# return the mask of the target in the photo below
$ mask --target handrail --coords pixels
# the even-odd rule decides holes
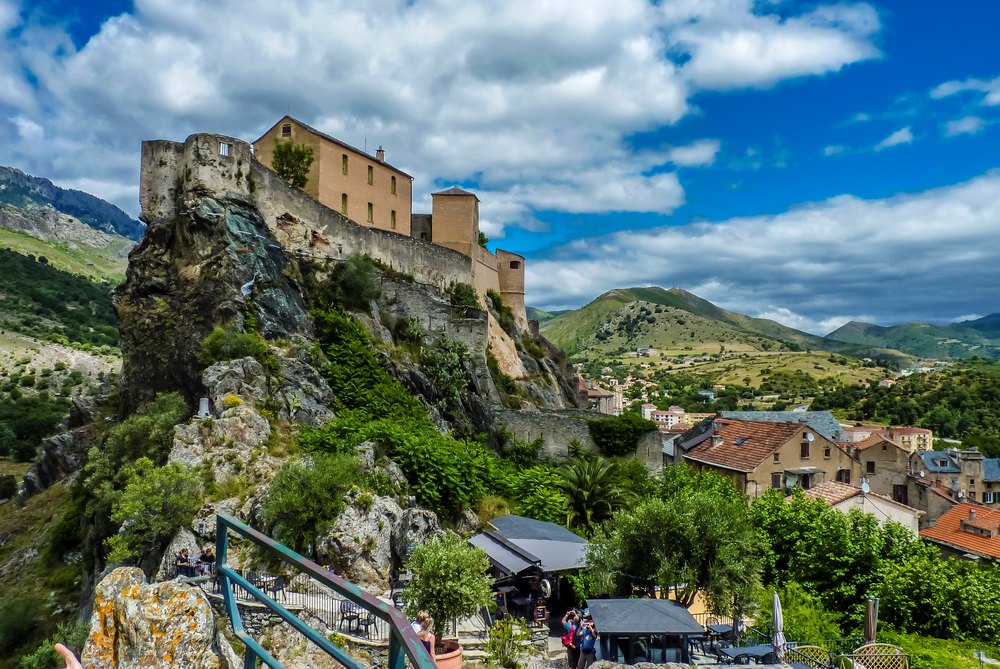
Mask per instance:
[[[280,663],[246,633],[232,588],[235,583],[348,669],[366,669],[360,663],[267,595],[234,570],[226,566],[230,530],[268,551],[286,563],[297,568],[365,610],[389,624],[389,651],[387,669],[404,669],[407,657],[413,669],[435,669],[435,664],[402,612],[295,552],[229,515],[217,513],[216,550],[217,573],[226,608],[235,634],[246,646],[244,667],[255,667],[258,658],[273,669],[284,669]]]

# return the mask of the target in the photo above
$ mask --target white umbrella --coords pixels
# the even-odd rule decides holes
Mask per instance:
[[[865,643],[870,644],[875,643],[877,630],[878,608],[878,598],[870,598],[867,600],[864,623],[864,629]]]
[[[775,591],[773,597],[773,609],[772,613],[773,623],[773,636],[772,643],[774,651],[780,661],[783,658],[786,647],[786,641],[783,630],[783,617],[781,605],[777,592]]]

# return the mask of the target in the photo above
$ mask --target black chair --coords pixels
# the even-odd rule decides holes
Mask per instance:
[[[356,627],[359,634],[363,633],[366,638],[370,638],[370,633],[371,627],[375,626],[377,622],[376,616],[372,613],[368,613],[368,615],[364,617],[359,617],[356,621]]]
[[[761,657],[758,661],[758,663],[763,664],[778,664],[781,662],[775,652],[771,651]]]
[[[733,659],[733,663],[737,665],[750,665],[750,656],[746,653],[737,655]]]
[[[360,618],[359,612],[356,606],[351,602],[347,600],[342,600],[340,606],[340,618],[337,629],[343,631],[346,622],[348,633],[357,626]]]
[[[287,580],[285,576],[277,576],[269,583],[268,583],[264,589],[265,594],[270,594],[273,599],[278,599],[277,595],[280,593],[283,599],[286,595],[285,590]]]

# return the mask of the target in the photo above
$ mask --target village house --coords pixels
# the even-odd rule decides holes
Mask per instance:
[[[1000,562],[1000,511],[976,505],[962,503],[957,504],[945,513],[930,526],[920,532],[921,537],[937,545],[943,555],[978,561]]]
[[[908,504],[908,486],[907,477],[910,469],[909,451],[895,442],[879,434],[873,434],[866,439],[853,445],[855,458],[859,461],[861,475],[868,483],[873,492],[886,496],[901,504]]]
[[[874,425],[859,425],[844,428],[848,441],[855,443],[861,442],[876,434],[891,440],[903,447],[909,452],[917,450],[931,450],[933,446],[933,431],[925,428],[907,427],[890,427]]]
[[[787,490],[797,487],[808,489],[825,481],[832,480],[849,483],[856,464],[847,451],[812,428],[799,422],[767,422],[716,418],[704,421],[674,442],[675,448],[679,448],[683,459],[697,470],[710,469],[733,478],[737,488],[753,499],[769,489]]]
[[[764,422],[797,422],[808,426],[829,440],[835,442],[847,441],[842,427],[830,411],[720,411],[719,416],[723,418]]]
[[[871,491],[865,492],[863,488],[833,481],[827,481],[804,492],[806,496],[822,500],[834,509],[846,514],[855,508],[875,517],[881,526],[890,520],[901,524],[914,534],[918,534],[920,527],[920,519],[924,512],[897,501]]]

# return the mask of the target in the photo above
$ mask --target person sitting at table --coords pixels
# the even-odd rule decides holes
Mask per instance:
[[[216,559],[211,547],[205,547],[198,559],[200,572],[207,575],[212,573]]]
[[[436,639],[433,632],[434,626],[434,619],[428,615],[421,623],[421,629],[417,636],[421,642],[431,655],[432,660],[436,660],[436,651],[435,653]]]
[[[189,550],[187,547],[181,549],[176,559],[176,570],[178,575],[189,577],[194,575]]]

